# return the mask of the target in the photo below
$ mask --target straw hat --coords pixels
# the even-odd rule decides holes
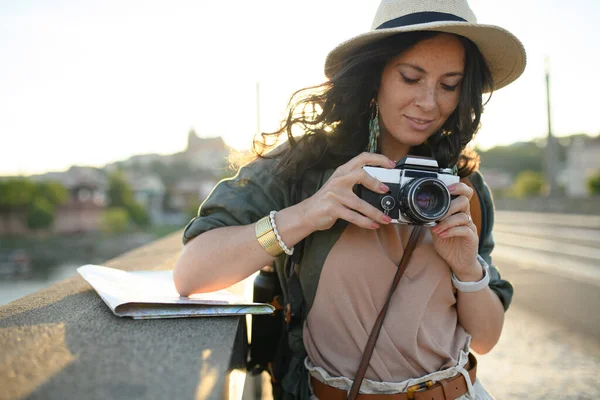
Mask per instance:
[[[466,37],[476,44],[486,61],[493,77],[495,89],[503,87],[517,79],[523,73],[526,63],[526,54],[523,46],[519,39],[505,29],[491,25],[478,24],[475,16],[466,0],[382,0],[376,14],[370,31],[354,37],[342,43],[336,47],[328,54],[325,64],[325,73],[327,77],[333,76],[344,63],[345,59],[358,49],[365,45],[398,33],[416,31],[435,31],[451,33]]]

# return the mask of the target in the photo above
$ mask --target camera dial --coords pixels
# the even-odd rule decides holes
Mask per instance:
[[[395,207],[396,203],[395,199],[390,195],[385,195],[381,200],[381,206],[385,212],[385,214],[387,214]]]

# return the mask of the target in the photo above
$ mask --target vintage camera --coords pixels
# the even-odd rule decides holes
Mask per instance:
[[[452,198],[447,186],[459,182],[460,178],[452,173],[452,169],[439,168],[437,161],[431,158],[414,156],[408,156],[397,162],[395,169],[389,169],[365,166],[363,170],[387,185],[391,190],[385,194],[376,193],[359,184],[358,188],[358,194],[361,198],[391,217],[393,223],[417,225],[433,225],[447,214]]]

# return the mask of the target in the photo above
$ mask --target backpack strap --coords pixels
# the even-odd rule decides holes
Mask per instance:
[[[291,256],[287,257],[284,269],[288,292],[285,300],[284,313],[284,318],[288,329],[290,329],[292,323],[297,321],[301,318],[303,306],[305,302],[301,284],[298,272],[301,264],[305,242],[304,239],[295,245],[294,253]],[[296,204],[304,200],[303,195],[303,176],[293,185],[290,196],[291,204]]]

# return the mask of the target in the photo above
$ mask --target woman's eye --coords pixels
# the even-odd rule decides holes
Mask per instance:
[[[420,80],[418,79],[411,79],[402,74],[401,75],[402,79],[405,83],[410,84],[414,84],[418,82]]]
[[[442,84],[442,87],[447,91],[448,91],[452,92],[456,90],[458,86],[458,84],[453,86],[444,84]]]

